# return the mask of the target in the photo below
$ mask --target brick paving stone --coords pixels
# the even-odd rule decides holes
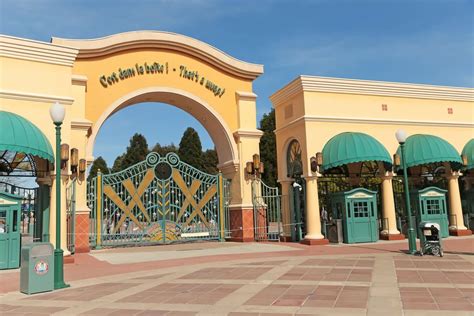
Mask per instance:
[[[266,261],[258,262],[242,263],[238,264],[241,265],[250,265],[255,266],[264,265],[268,265],[273,266],[280,265],[287,262],[287,260],[281,260],[277,261]]]
[[[412,302],[403,302],[403,309],[408,309],[408,310],[412,309],[417,310],[438,310],[438,306],[434,303],[430,303]]]
[[[469,289],[465,292],[465,289],[453,288],[435,288],[413,287],[414,288],[404,287],[399,289],[404,309],[413,309],[436,310],[458,310],[469,311],[473,310],[474,305],[465,294],[466,293],[470,293]]]
[[[9,306],[6,309],[1,311],[1,316],[5,315],[20,314],[27,315],[25,314],[36,315],[34,314],[41,315],[50,315],[54,313],[62,311],[68,308],[64,307],[54,307],[32,306]]]
[[[258,277],[264,273],[269,271],[271,268],[258,267],[250,269],[241,267],[236,268],[208,268],[202,269],[184,276],[180,279],[204,279],[208,280],[225,279],[236,279],[249,280],[254,279]]]

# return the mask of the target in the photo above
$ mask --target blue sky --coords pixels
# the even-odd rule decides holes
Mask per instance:
[[[237,58],[250,62],[265,64],[265,73],[255,82],[254,90],[259,97],[257,103],[259,118],[272,108],[268,97],[300,74],[459,86],[474,87],[474,1],[446,0],[320,0],[305,1],[261,0],[256,1],[192,0],[182,1],[160,0],[149,1],[129,0],[74,1],[46,0],[0,0],[0,33],[44,41],[49,41],[52,36],[70,38],[94,38],[121,32],[146,29],[180,33],[206,42]],[[96,142],[94,156],[102,155],[111,165],[117,155],[124,151],[132,134],[138,132],[145,135],[150,146],[158,142],[162,144],[178,143],[186,127],[191,126],[198,130],[205,148],[213,147],[211,140],[200,124],[189,115],[168,105],[158,104],[140,104],[118,112],[105,123]]]

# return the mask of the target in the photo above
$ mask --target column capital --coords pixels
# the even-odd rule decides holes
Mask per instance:
[[[394,172],[390,171],[385,171],[385,173],[379,177],[383,180],[392,180],[395,175]]]
[[[462,173],[459,171],[451,171],[453,172],[448,172],[448,174],[446,176],[447,179],[449,180],[453,179],[457,180],[461,175],[462,177]]]
[[[301,177],[308,181],[317,180],[320,176],[321,178],[321,174],[319,173],[312,173],[314,174],[310,175],[303,176]]]

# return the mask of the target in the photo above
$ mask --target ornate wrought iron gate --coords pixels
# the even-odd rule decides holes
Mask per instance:
[[[221,240],[225,239],[227,208],[224,193],[228,183],[221,175],[212,175],[204,173],[181,161],[176,154],[170,153],[161,158],[157,153],[150,153],[144,161],[117,173],[105,175],[100,174],[88,183],[88,202],[91,209],[91,245],[96,247],[132,244],[165,243],[198,239],[213,240]]]
[[[282,197],[279,193],[278,187],[272,187],[268,186],[260,180],[256,179],[252,182],[253,205],[254,211],[254,232],[255,240],[260,241],[279,241],[283,231],[282,222],[282,215],[281,211],[282,207]]]

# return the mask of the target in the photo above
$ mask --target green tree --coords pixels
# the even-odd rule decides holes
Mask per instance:
[[[153,147],[151,151],[157,153],[162,157],[167,156],[165,155],[171,152],[176,153],[178,153],[178,148],[172,143],[169,145],[162,146],[158,143],[155,143],[157,144]]]
[[[88,174],[87,180],[89,181],[98,175],[97,174],[99,168],[103,174],[108,174],[110,171],[105,160],[101,157],[103,156],[99,156],[99,157],[95,159],[90,169],[89,176]]]
[[[202,171],[203,171],[210,174],[217,174],[219,171],[217,167],[218,162],[218,158],[217,153],[215,149],[208,149],[202,154],[203,160],[203,167]]]
[[[202,147],[200,139],[198,133],[192,127],[188,127],[184,133],[181,139],[179,146],[178,154],[181,160],[187,163],[200,170],[204,169],[203,168]]]
[[[124,152],[122,155],[118,156],[115,160],[113,165],[111,169],[111,172],[114,173],[118,172],[124,169],[122,167],[122,162],[124,158],[125,154]]]
[[[141,161],[145,160],[147,154],[149,153],[148,146],[146,139],[142,134],[135,133],[130,140],[130,145],[128,146],[120,165],[122,171],[123,170]]]
[[[260,122],[260,129],[264,133],[260,141],[260,148],[261,161],[264,162],[265,170],[262,179],[267,185],[272,186],[277,186],[277,167],[276,144],[276,137],[274,131],[276,127],[275,120],[275,112],[273,108],[268,114],[264,114]]]

